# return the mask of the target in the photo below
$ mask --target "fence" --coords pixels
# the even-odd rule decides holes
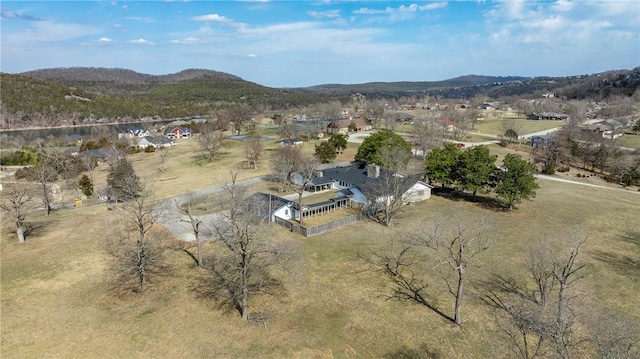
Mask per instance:
[[[275,220],[276,223],[286,228],[295,233],[300,234],[306,237],[310,237],[342,226],[359,221],[365,218],[365,215],[362,213],[357,213],[339,219],[331,222],[312,227],[307,228],[282,219],[276,217]]]

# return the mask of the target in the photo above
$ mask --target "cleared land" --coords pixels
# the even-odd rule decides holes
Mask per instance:
[[[581,259],[587,264],[587,276],[579,288],[587,305],[604,305],[640,321],[640,259],[640,234],[637,224],[640,207],[640,194],[629,191],[615,191],[541,180],[537,198],[522,204],[518,210],[510,213],[483,208],[482,202],[472,203],[453,198],[436,196],[427,201],[404,208],[391,229],[365,221],[307,239],[276,226],[274,239],[286,242],[299,253],[291,275],[285,276],[285,290],[276,296],[252,297],[251,310],[272,312],[273,316],[266,324],[248,325],[242,322],[236,312],[196,295],[201,282],[207,273],[194,267],[193,259],[181,250],[184,245],[158,226],[156,234],[166,237],[171,273],[158,279],[145,294],[119,298],[109,292],[109,258],[103,245],[110,235],[115,214],[102,205],[55,211],[41,228],[21,247],[5,224],[0,241],[1,277],[1,353],[3,358],[134,357],[204,357],[323,358],[400,357],[407,353],[437,353],[446,358],[510,357],[490,313],[473,295],[480,280],[493,273],[522,274],[528,246],[542,238],[562,236],[573,224],[584,224],[590,235]],[[469,295],[462,309],[463,327],[457,328],[427,308],[416,304],[384,300],[388,283],[364,269],[358,255],[383,245],[389,239],[407,232],[418,233],[435,217],[445,217],[454,213],[468,217],[487,216],[496,245],[480,257],[483,266],[470,270]],[[228,177],[226,166],[240,164],[241,144],[232,144],[220,161],[199,166],[193,161],[194,144],[183,142],[170,151],[166,173],[157,172],[158,165],[149,160],[158,154],[140,154],[132,157],[136,170],[157,176],[157,192],[164,196],[224,183]],[[433,299],[444,312],[451,313],[452,303],[438,278],[432,278]],[[258,171],[246,170],[241,176],[253,176],[267,172],[269,166],[263,161]],[[510,150],[493,147],[500,156]]]

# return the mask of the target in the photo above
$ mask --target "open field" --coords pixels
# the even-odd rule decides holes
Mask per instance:
[[[497,135],[502,135],[504,132],[503,126],[505,121],[514,121],[518,126],[522,126],[523,134],[526,134],[563,126],[565,123],[562,121],[538,121],[522,119],[512,119],[497,118],[493,119],[486,119],[477,122],[475,129],[481,133]]]
[[[511,358],[491,315],[474,295],[481,280],[494,272],[522,275],[528,246],[542,238],[564,236],[573,224],[583,224],[590,233],[581,258],[587,267],[579,289],[589,308],[603,304],[640,322],[640,233],[638,227],[640,195],[637,191],[617,191],[541,180],[536,200],[525,202],[512,213],[483,208],[482,202],[472,203],[449,197],[433,196],[430,200],[405,207],[391,228],[364,221],[307,239],[276,226],[274,233],[277,238],[290,244],[299,254],[291,275],[284,276],[285,290],[277,296],[252,297],[251,310],[274,312],[265,326],[244,324],[236,312],[196,295],[206,271],[196,269],[192,259],[182,251],[183,245],[160,227],[155,228],[155,235],[167,238],[168,258],[174,269],[153,283],[145,294],[119,298],[109,291],[109,258],[103,244],[113,233],[115,214],[103,205],[55,211],[41,228],[20,247],[4,221],[0,240],[1,332],[1,353],[2,358],[182,357],[337,358],[408,357],[407,352],[422,358],[433,352],[444,358]],[[384,300],[387,282],[370,272],[361,272],[366,267],[357,257],[372,248],[380,248],[391,238],[407,233],[420,233],[434,217],[445,218],[453,213],[469,218],[487,216],[496,245],[479,257],[482,265],[469,271],[469,293],[462,309],[463,326],[459,329],[426,307],[410,303]],[[147,174],[156,178],[156,191],[165,196],[225,183],[228,178],[228,166],[240,164],[241,143],[232,143],[221,160],[200,166],[193,160],[195,141],[179,143],[169,154],[166,173],[158,172],[159,154],[138,154],[131,157],[141,178]],[[452,312],[452,303],[437,277],[431,280],[435,304],[448,315]],[[268,162],[263,161],[258,170],[243,170],[240,176],[244,178],[268,173]],[[501,157],[512,149],[491,146],[492,150]],[[103,178],[106,172],[98,170],[93,176]],[[34,220],[44,223],[38,212]]]
[[[627,134],[615,140],[619,146],[637,149],[640,150],[640,135],[629,135]]]

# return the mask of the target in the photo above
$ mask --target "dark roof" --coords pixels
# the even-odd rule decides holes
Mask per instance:
[[[284,198],[275,195],[261,192],[256,192],[248,198],[247,202],[249,211],[259,216],[266,217],[266,215],[270,210],[270,214],[273,214],[278,209],[288,205],[293,202]]]
[[[73,134],[66,137],[65,141],[69,142],[83,140],[84,136],[83,136],[79,134]]]
[[[363,191],[374,192],[374,193],[378,191],[380,187],[380,178],[397,175],[397,172],[389,170],[381,169],[378,177],[368,177],[368,167],[360,165],[351,165],[353,166],[328,168],[322,171],[322,177],[316,177],[312,180],[312,184],[317,185],[323,184],[335,181],[342,181]],[[405,177],[407,189],[417,181],[416,179]]]

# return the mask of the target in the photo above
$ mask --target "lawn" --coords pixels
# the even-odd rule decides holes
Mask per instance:
[[[504,121],[516,123],[516,127],[521,126],[523,134],[527,134],[563,126],[565,123],[562,121],[538,121],[522,119],[516,119],[494,118],[478,121],[474,128],[480,132],[480,133],[496,135],[502,135],[504,132]]]
[[[251,298],[251,310],[274,313],[265,326],[244,324],[236,312],[196,294],[208,272],[195,268],[192,258],[182,250],[189,247],[157,225],[152,234],[165,241],[172,270],[152,283],[147,293],[120,298],[109,291],[109,258],[103,244],[115,233],[116,215],[103,204],[55,211],[45,220],[38,211],[29,219],[43,225],[20,247],[3,214],[0,241],[0,356],[4,358],[133,357],[201,357],[322,358],[407,357],[407,353],[437,353],[445,358],[509,357],[490,313],[475,297],[478,283],[492,273],[522,274],[529,245],[545,237],[563,237],[573,224],[584,224],[590,235],[581,259],[587,267],[580,289],[588,305],[604,304],[639,321],[640,263],[640,234],[637,228],[640,192],[602,189],[541,180],[537,199],[523,203],[515,212],[496,211],[455,197],[432,196],[430,200],[403,208],[390,229],[366,220],[309,238],[300,237],[280,227],[274,227],[274,240],[285,241],[298,256],[290,265],[290,274],[283,276],[285,291],[275,296],[264,295]],[[446,218],[453,214],[470,218],[487,216],[496,245],[480,256],[481,267],[469,269],[469,295],[462,308],[463,326],[458,329],[424,306],[385,299],[388,283],[366,269],[359,257],[373,248],[382,248],[388,240],[408,233],[420,234],[435,217]],[[155,180],[154,191],[162,197],[227,183],[230,168],[240,168],[239,179],[265,175],[269,172],[269,157],[278,147],[278,141],[265,141],[265,157],[254,171],[242,159],[242,142],[230,140],[219,159],[201,164],[197,163],[198,142],[194,139],[179,142],[168,154],[165,172],[160,172],[159,153],[142,153],[129,156],[141,178]],[[430,287],[437,306],[450,315],[453,304],[436,277]],[[516,151],[526,159],[528,146],[504,148],[496,145],[490,147],[500,160],[508,153]],[[105,185],[107,168],[103,165],[92,173],[97,188]],[[352,160],[358,146],[351,143],[337,161]],[[307,218],[307,225],[327,222],[330,216]],[[272,184],[261,182],[252,189],[269,191]],[[317,141],[305,142],[303,149],[311,153]],[[557,176],[575,180],[573,172]]]
[[[522,274],[528,246],[544,237],[563,237],[573,224],[583,224],[590,234],[581,259],[586,265],[585,278],[579,288],[587,305],[603,304],[640,322],[640,263],[640,234],[637,227],[640,192],[600,189],[542,180],[536,200],[524,202],[515,212],[496,211],[454,198],[433,196],[430,200],[404,208],[390,228],[364,221],[310,238],[295,235],[279,227],[274,228],[275,238],[288,243],[298,254],[298,259],[291,263],[291,275],[283,276],[286,290],[277,296],[262,295],[251,299],[252,310],[269,311],[274,315],[265,325],[248,325],[242,322],[236,312],[199,297],[196,290],[207,273],[197,269],[178,241],[160,227],[155,228],[154,235],[166,237],[171,272],[153,282],[145,294],[120,298],[110,292],[107,279],[110,258],[105,252],[103,243],[112,235],[115,215],[103,205],[55,211],[46,221],[36,213],[34,219],[45,224],[20,247],[5,223],[0,242],[1,330],[1,353],[2,358],[183,357],[336,358],[409,357],[405,353],[437,353],[444,358],[466,358],[509,357],[490,313],[474,296],[478,283],[492,273]],[[496,245],[480,256],[481,266],[469,270],[469,295],[462,308],[463,325],[458,329],[426,307],[406,302],[384,300],[388,283],[367,270],[358,256],[406,233],[419,234],[435,217],[446,218],[454,213],[467,218],[487,216]],[[234,143],[227,149],[230,155],[216,162],[199,166],[193,160],[194,146],[185,142],[171,150],[166,173],[159,173],[152,161],[142,161],[158,154],[132,155],[137,170],[146,171],[158,179],[160,193],[167,195],[218,184],[225,180],[227,166],[242,163],[231,155],[240,152],[242,147]],[[438,278],[432,278],[433,298],[440,309],[451,314],[451,301]],[[242,175],[249,177],[267,170],[264,163],[258,171],[246,170]],[[509,150],[494,146],[501,156]]]
[[[620,146],[625,147],[632,148],[640,150],[640,135],[633,135],[625,134],[625,135],[616,139],[616,143]]]

